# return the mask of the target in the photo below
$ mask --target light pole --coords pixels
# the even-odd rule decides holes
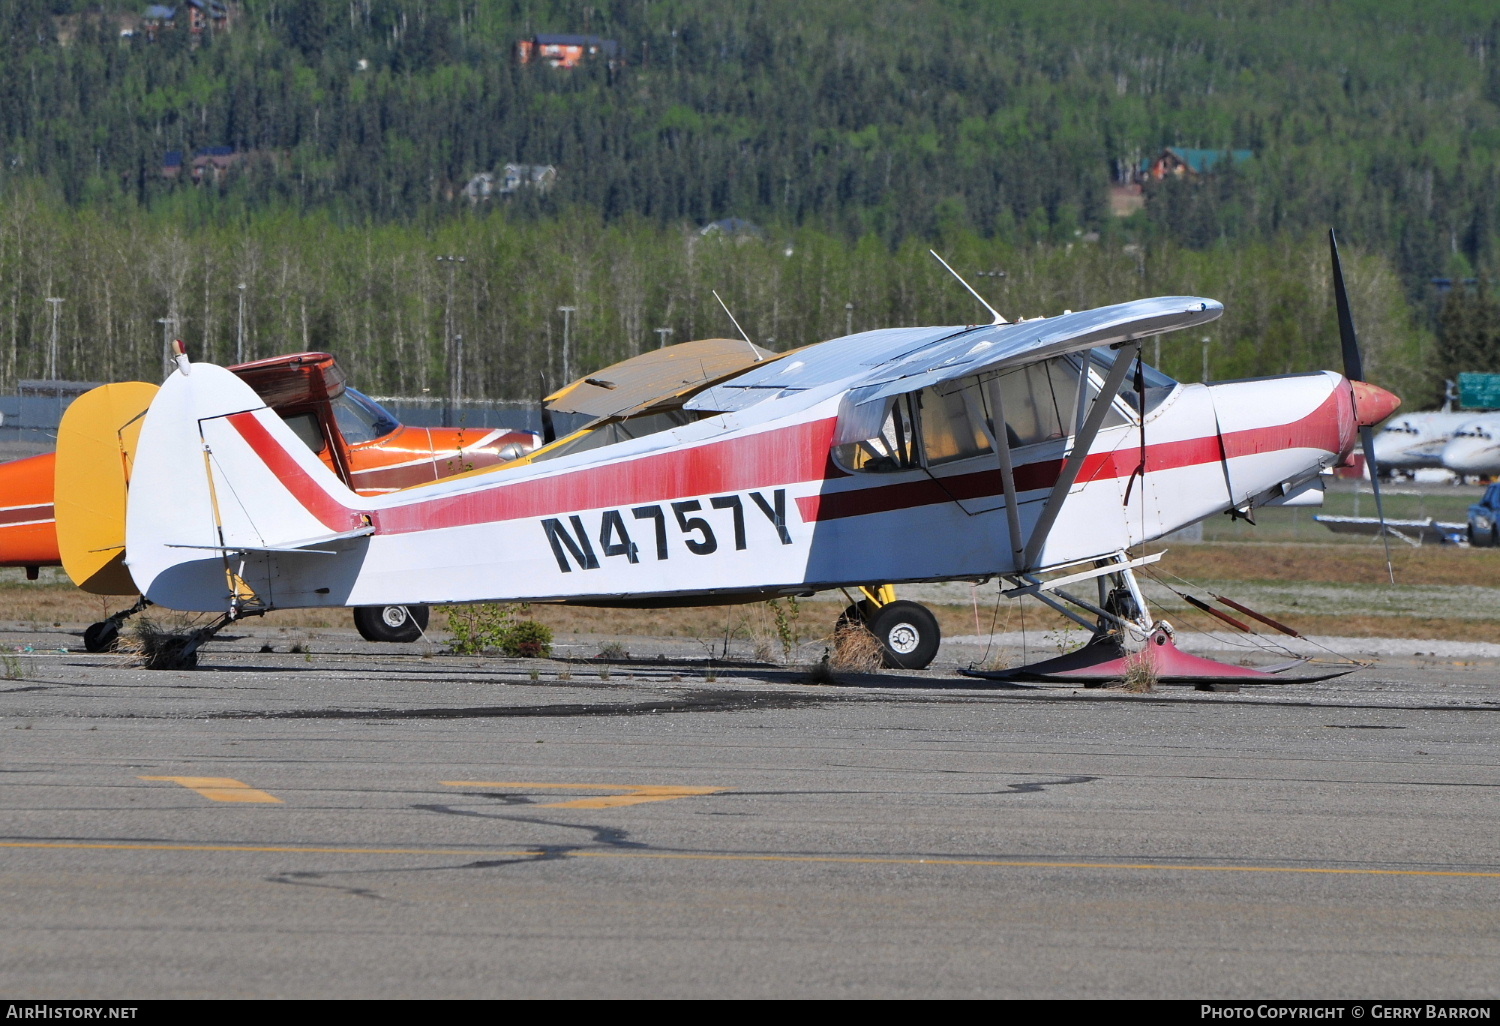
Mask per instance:
[[[437,255],[436,260],[440,267],[446,263],[448,272],[447,289],[444,310],[445,314],[444,329],[444,354],[445,370],[449,378],[449,408],[444,419],[444,426],[452,426],[451,419],[453,415],[452,400],[455,389],[454,382],[454,338],[452,305],[456,266],[465,263],[465,257],[451,254]]]
[[[245,291],[248,286],[244,283],[240,283],[236,286],[238,294],[237,334],[236,351],[236,365],[245,362],[244,345],[244,309]]]
[[[46,378],[55,381],[58,377],[58,359],[59,327],[58,323],[60,304],[65,300],[55,297],[50,297],[45,300],[51,307],[51,327]]]
[[[562,376],[565,383],[571,381],[569,348],[570,342],[570,318],[572,313],[576,312],[577,308],[573,306],[558,306],[558,311],[564,315],[564,328],[562,354]]]
[[[177,319],[172,317],[157,318],[157,322],[163,326],[163,376],[164,380],[171,374],[174,363],[171,342],[171,328],[177,324]]]
[[[852,301],[845,304],[846,318],[846,335],[852,334],[852,316],[854,305]]]
[[[1209,379],[1209,348],[1210,338],[1206,336],[1201,339],[1202,345],[1202,382],[1207,383]]]
[[[659,337],[659,348],[665,348],[667,336],[673,333],[673,329],[669,327],[660,327],[653,330]]]
[[[455,358],[455,371],[450,384],[451,404],[456,407],[463,398],[464,352],[464,341],[462,333],[454,337]]]

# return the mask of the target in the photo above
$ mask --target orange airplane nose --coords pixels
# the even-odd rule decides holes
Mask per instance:
[[[1380,387],[1361,381],[1351,381],[1354,410],[1357,423],[1361,426],[1373,426],[1391,415],[1401,405],[1401,398]]]

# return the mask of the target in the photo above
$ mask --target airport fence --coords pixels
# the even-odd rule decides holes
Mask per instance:
[[[55,445],[57,429],[64,412],[77,397],[95,387],[97,383],[62,381],[22,381],[16,394],[0,396],[0,451],[14,452],[23,449],[45,450]],[[389,412],[402,424],[426,427],[472,427],[480,429],[505,428],[542,432],[540,407],[535,401],[470,399],[453,401],[437,397],[415,396],[374,397]],[[580,415],[560,414],[554,416],[554,427],[559,436],[575,430],[591,419]]]

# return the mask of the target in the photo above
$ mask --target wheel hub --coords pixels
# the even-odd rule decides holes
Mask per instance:
[[[901,655],[908,655],[915,651],[921,641],[920,632],[913,624],[902,622],[893,626],[887,634],[887,643],[891,650]]]
[[[386,606],[382,612],[382,618],[385,624],[393,628],[397,628],[403,625],[408,620],[408,612],[404,606]]]

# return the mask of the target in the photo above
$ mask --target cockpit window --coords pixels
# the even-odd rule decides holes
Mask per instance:
[[[695,422],[701,415],[696,412],[677,408],[645,413],[621,420],[605,421],[575,438],[539,452],[533,460],[541,461],[615,444]]]
[[[1151,365],[1143,365],[1143,382],[1145,386],[1145,401],[1144,412],[1149,414],[1177,387],[1178,382]],[[1091,350],[1091,365],[1099,374],[1107,374],[1114,365],[1119,352],[1106,347],[1099,347]],[[1135,368],[1131,367],[1127,374],[1119,396],[1133,409],[1139,412],[1143,406],[1135,388]]]
[[[1004,441],[1012,449],[1065,438],[1077,431],[1079,398],[1087,411],[1099,388],[1098,369],[1088,378],[1080,398],[1081,357],[1062,357],[955,380],[897,398],[887,407],[881,432],[864,440],[836,447],[835,458],[847,469],[868,472],[895,472],[920,465],[936,466],[993,452],[998,409],[1004,412]],[[1126,423],[1125,417],[1111,404],[1102,423],[1107,427]]]
[[[321,453],[327,445],[317,414],[312,412],[283,416],[284,422],[288,425],[302,442],[307,445],[312,452]]]
[[[891,401],[880,433],[862,441],[839,446],[835,450],[835,455],[840,464],[851,470],[878,473],[909,469],[918,465],[917,460],[913,405],[915,396],[908,394]]]
[[[335,420],[347,443],[352,445],[373,441],[396,430],[399,424],[391,415],[371,399],[354,389],[347,388],[333,403]]]

